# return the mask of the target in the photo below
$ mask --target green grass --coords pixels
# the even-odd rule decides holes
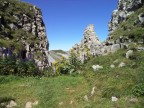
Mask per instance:
[[[69,76],[62,76],[51,78],[44,78],[46,77],[38,78],[33,78],[31,77],[27,78],[23,78],[11,76],[5,77],[7,76],[1,76],[0,79],[0,91],[1,97],[5,98],[6,97],[11,97],[16,100],[16,101],[18,104],[18,108],[20,108],[24,107],[26,102],[30,101],[34,101],[38,100],[39,102],[39,106],[38,104],[37,108],[71,108],[75,107],[77,108],[82,107],[79,105],[84,105],[83,101],[83,96],[87,93],[88,87],[86,80],[83,77],[79,76],[75,77]],[[59,105],[60,102],[63,102],[63,105]],[[71,101],[73,101],[73,104],[70,104]]]
[[[134,58],[128,59],[127,60],[125,56],[126,50],[119,50],[119,51],[113,54],[110,54],[106,56],[97,57],[92,59],[85,64],[84,68],[85,72],[84,75],[87,81],[91,87],[95,86],[97,88],[96,91],[97,91],[91,102],[92,107],[96,107],[95,106],[97,103],[97,108],[109,108],[113,107],[124,108],[143,108],[144,103],[143,103],[142,99],[144,99],[144,96],[142,96],[138,97],[139,101],[140,102],[133,104],[128,101],[132,98],[130,97],[135,97],[132,92],[132,90],[135,86],[136,85],[143,83],[144,83],[143,77],[144,75],[144,62],[143,64],[144,58],[144,52],[141,52],[135,51],[133,57]],[[93,71],[91,66],[97,64],[103,66],[103,69],[100,70],[96,72]],[[114,96],[115,96],[119,98],[120,99],[116,102],[115,103],[111,102],[111,97]],[[122,62],[126,63],[126,66],[121,68],[118,67],[119,63],[120,63]],[[111,63],[115,65],[115,68],[110,68]],[[113,62],[117,60],[117,62],[115,63]]]

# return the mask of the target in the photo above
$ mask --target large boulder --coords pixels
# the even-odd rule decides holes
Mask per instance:
[[[17,106],[17,103],[15,101],[11,100],[6,107],[7,108],[12,108]]]
[[[111,47],[111,52],[115,52],[121,48],[120,45],[121,44],[113,44]]]
[[[103,67],[99,65],[93,65],[92,67],[94,71],[99,71],[97,70],[103,69]]]
[[[128,59],[133,56],[133,50],[130,50],[126,52],[126,58],[128,58]]]

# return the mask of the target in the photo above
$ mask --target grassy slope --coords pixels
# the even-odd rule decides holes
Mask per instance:
[[[143,77],[144,75],[144,52],[134,52],[134,54],[133,59],[130,60],[125,58],[124,54],[125,54],[126,50],[121,50],[114,54],[110,54],[106,56],[93,58],[85,64],[84,69],[83,67],[84,74],[80,76],[61,76],[50,78],[24,78],[14,77],[8,76],[10,77],[0,77],[0,93],[2,97],[11,97],[15,99],[18,104],[20,108],[24,106],[26,102],[38,100],[40,104],[36,107],[39,108],[112,108],[110,107],[117,108],[143,108],[144,104],[143,101],[144,97],[138,97],[138,102],[134,103],[130,103],[131,96],[132,97],[134,97],[132,93],[132,88],[137,84],[144,83]],[[91,66],[95,64],[103,65],[104,69],[94,72],[93,71],[91,67]],[[95,85],[96,88],[94,96],[90,97],[90,92]],[[116,102],[112,102],[111,99],[112,96],[116,96],[120,99]],[[117,68],[120,62],[122,62],[126,63],[126,66],[121,68]],[[90,101],[84,101],[84,96],[88,94],[89,100]],[[111,63],[117,66],[113,69],[110,68]],[[113,63],[116,59],[118,63]],[[64,105],[59,105],[62,101]],[[72,105],[70,102],[73,101]]]
[[[87,71],[87,74],[86,72],[85,77],[90,84],[92,86],[96,86],[96,93],[91,104],[93,108],[94,107],[97,106],[97,108],[111,108],[112,106],[118,108],[143,108],[142,106],[144,105],[143,101],[144,97],[139,97],[139,102],[134,104],[133,104],[128,101],[132,98],[130,97],[134,97],[132,93],[132,88],[136,85],[142,83],[144,83],[143,77],[144,75],[144,62],[143,64],[144,58],[144,52],[134,52],[134,54],[133,59],[130,60],[125,58],[125,55],[126,51],[125,50],[121,50],[114,54],[110,54],[106,56],[102,57],[98,57],[90,60],[86,65],[85,71]],[[93,73],[93,71],[91,68],[92,64],[98,64],[103,66],[104,68],[101,70],[95,73]],[[115,96],[119,98],[119,99],[116,103],[112,103],[110,99],[111,99],[112,96]],[[126,66],[121,68],[118,68],[119,63],[120,63],[122,62],[126,63]],[[114,69],[110,68],[110,65],[113,64],[116,66]],[[117,60],[118,62],[116,63],[112,63]]]

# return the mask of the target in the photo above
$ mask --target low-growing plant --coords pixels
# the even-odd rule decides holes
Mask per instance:
[[[140,83],[142,84],[137,84],[137,85],[133,87],[132,91],[133,95],[138,96],[144,96],[144,83]]]
[[[24,61],[16,60],[16,59],[12,57],[9,57],[5,58],[1,58],[0,61],[0,74],[3,75],[11,75],[26,76],[32,76],[39,75],[39,73],[35,64],[33,63],[35,62],[29,61]]]

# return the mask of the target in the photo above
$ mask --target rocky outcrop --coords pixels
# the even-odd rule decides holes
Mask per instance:
[[[44,22],[43,22],[41,10],[37,7],[32,5],[15,0],[11,1],[12,0],[1,0],[0,3],[0,8],[1,6],[0,12],[1,10],[0,19],[0,30],[1,28],[0,35],[1,35],[0,40],[1,38],[0,45],[1,49],[9,49],[13,52],[16,52],[17,57],[19,57],[23,59],[27,59],[32,58],[39,67],[47,67],[48,65],[48,55],[49,43],[47,39],[46,30]],[[3,52],[6,50],[3,50],[1,55],[5,53]],[[8,55],[8,51],[6,51],[5,54],[7,53]],[[13,50],[10,48],[13,47]],[[21,46],[20,48],[18,47]]]
[[[116,10],[113,11],[112,18],[110,22],[109,23],[109,31],[112,32],[117,29],[118,26],[121,22],[126,20],[127,16],[131,15],[133,13],[138,9],[142,7],[144,3],[144,0],[119,0],[118,2],[118,6]],[[141,18],[140,19],[141,21]]]
[[[94,56],[97,55],[101,54],[101,50],[99,49],[103,46],[102,45],[97,36],[96,35],[95,31],[94,30],[94,26],[95,25],[91,24],[87,26],[84,32],[84,38],[82,40],[80,44],[75,44],[75,46],[71,49],[73,49],[75,53],[79,54],[79,58],[82,62],[83,61],[88,58],[89,53],[90,54]]]
[[[107,39],[103,44],[103,52],[107,52],[105,54],[108,52],[114,52],[122,48],[126,48],[127,49],[129,45],[130,44],[137,41],[138,42],[139,40],[142,44],[143,42],[143,32],[144,14],[143,12],[144,0],[118,0],[118,4],[117,9],[113,11],[111,20],[110,21],[108,27],[109,25],[109,35]],[[139,31],[139,33],[136,32]],[[137,38],[138,37],[140,38]]]
[[[84,32],[84,40],[83,38],[80,44],[76,44],[72,49],[72,51],[76,54],[77,54],[79,61],[80,59],[83,63],[87,58],[88,60],[88,57],[92,57],[101,55],[105,55],[111,52],[112,53],[113,53],[122,48],[125,48],[127,44],[127,42],[128,40],[123,37],[118,38],[117,40],[113,40],[111,41],[107,40],[101,43],[96,35],[95,31],[94,30],[94,25],[90,24],[91,25],[88,25]]]

